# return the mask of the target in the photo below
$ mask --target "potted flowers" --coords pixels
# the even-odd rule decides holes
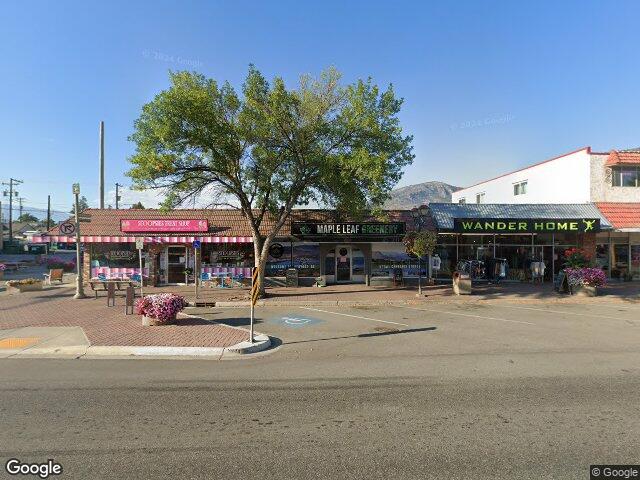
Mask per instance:
[[[184,297],[171,293],[165,293],[146,296],[140,299],[136,303],[136,314],[143,315],[142,324],[145,326],[150,326],[174,324],[176,320],[177,313],[183,310],[186,305],[186,301]]]
[[[597,288],[606,285],[606,276],[603,270],[596,268],[582,267],[584,268],[569,268],[565,269],[571,293],[586,296],[597,296]]]
[[[12,280],[5,282],[10,291],[18,292],[21,293],[27,291],[38,291],[43,289],[43,284],[42,280],[33,278],[28,278],[20,280]]]
[[[4,277],[4,270],[6,269],[6,265],[2,263],[0,263],[0,279],[1,281]]]

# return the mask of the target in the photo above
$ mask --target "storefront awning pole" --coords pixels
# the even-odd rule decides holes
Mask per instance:
[[[552,233],[552,251],[551,255],[552,263],[552,281],[555,281],[555,233]]]

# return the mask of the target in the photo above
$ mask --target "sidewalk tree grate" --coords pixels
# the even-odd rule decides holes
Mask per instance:
[[[39,341],[41,339],[34,337],[10,337],[8,338],[0,339],[0,349],[11,349],[22,348],[33,344]]]

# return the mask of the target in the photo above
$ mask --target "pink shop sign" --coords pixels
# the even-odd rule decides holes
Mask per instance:
[[[120,230],[123,232],[208,232],[208,220],[204,219],[189,219],[191,220],[175,219],[122,219],[120,222]]]

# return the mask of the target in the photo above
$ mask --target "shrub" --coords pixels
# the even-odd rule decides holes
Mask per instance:
[[[568,268],[564,270],[566,272],[569,285],[573,287],[586,285],[587,286],[592,286],[597,287],[606,285],[606,276],[603,270],[596,268]]]
[[[587,253],[584,249],[580,249],[575,247],[565,250],[564,254],[565,258],[565,262],[564,266],[570,268],[581,268],[589,266],[591,259],[591,255]]]
[[[42,280],[34,278],[25,278],[27,279],[15,280],[11,280],[6,282],[7,285],[11,287],[15,287],[21,285],[30,285],[40,283],[42,282]]]
[[[137,300],[136,305],[136,313],[147,317],[154,318],[162,322],[167,322],[175,318],[178,312],[182,311],[186,305],[186,301],[184,297],[170,293],[150,295]]]
[[[59,256],[51,256],[53,257],[48,257],[45,261],[47,268],[52,269],[62,269],[66,272],[71,272],[75,271],[76,267],[75,259],[71,261],[68,261],[63,258]]]

